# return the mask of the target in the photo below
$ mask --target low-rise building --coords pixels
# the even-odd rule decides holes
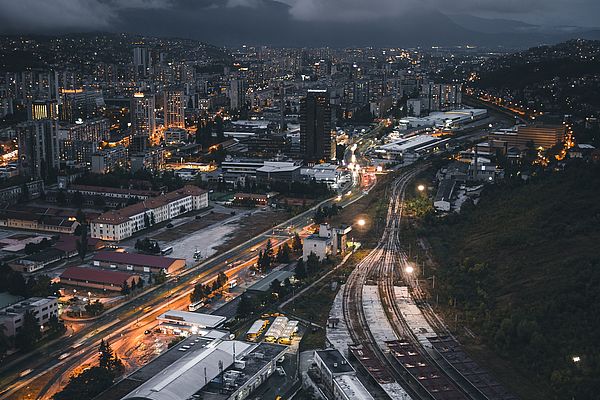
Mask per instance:
[[[221,325],[226,321],[226,317],[209,314],[204,314],[200,313],[176,310],[168,310],[168,311],[160,315],[157,319],[159,323],[159,328],[163,333],[181,336],[187,336],[207,330],[215,329]]]
[[[339,351],[335,349],[328,349],[324,350],[316,350],[314,353],[314,361],[326,391],[334,400],[372,400],[372,396],[356,376],[356,371]]]
[[[204,190],[192,185],[188,185],[183,188],[163,195],[148,199],[133,205],[117,210],[110,211],[102,214],[91,222],[91,237],[109,241],[119,241],[130,237],[135,233],[156,224],[166,221],[193,210],[198,210],[208,207],[208,193]]]
[[[439,185],[438,190],[434,199],[434,208],[439,211],[449,212],[451,209],[451,199],[454,192],[456,181],[450,178],[442,180]]]
[[[167,257],[141,254],[121,252],[115,252],[103,251],[94,255],[93,260],[93,265],[97,267],[115,269],[123,271],[131,271],[139,273],[150,273],[154,274],[161,273],[168,275],[184,267],[185,267],[185,260]]]
[[[333,255],[345,253],[347,246],[347,235],[353,229],[349,226],[343,225],[337,228],[332,227],[328,224],[321,224],[318,233],[311,235],[304,239],[303,248],[303,259],[306,261],[311,253],[313,253],[322,260],[333,254]]]
[[[63,234],[73,234],[80,224],[73,216],[68,218],[49,215],[42,215],[24,211],[10,210],[0,210],[0,226],[11,228],[35,231],[56,233]]]
[[[130,287],[138,282],[141,277],[135,274],[125,272],[105,270],[95,268],[79,267],[69,267],[62,272],[59,278],[61,284],[92,289],[115,291],[120,291],[124,284]]]
[[[16,335],[22,328],[24,321],[26,312],[30,312],[36,319],[42,330],[44,330],[44,324],[47,324],[52,316],[58,316],[58,305],[57,298],[51,296],[46,298],[36,297],[30,298],[0,309],[0,325],[4,325],[5,328],[4,333],[9,337]]]
[[[121,145],[104,149],[96,153],[91,156],[91,172],[98,174],[106,174],[118,168],[125,168],[127,165],[127,148]]]

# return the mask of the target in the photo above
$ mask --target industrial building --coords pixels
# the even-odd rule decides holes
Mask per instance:
[[[192,334],[196,334],[203,331],[213,329],[218,327],[226,321],[226,317],[208,314],[176,310],[169,310],[157,317],[159,324],[159,328],[163,333],[170,334],[188,336]]]
[[[282,345],[265,343],[256,344],[240,341],[226,339],[229,333],[214,330],[202,335],[192,335],[154,360],[123,379],[95,399],[100,400],[126,399],[139,400],[165,400],[203,398],[218,400],[242,400],[247,398],[275,372],[277,360],[285,354],[287,347]]]

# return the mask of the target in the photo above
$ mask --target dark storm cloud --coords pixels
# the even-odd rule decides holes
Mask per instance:
[[[415,11],[434,11],[445,15],[466,14],[480,17],[507,18],[545,25],[565,25],[598,26],[597,17],[600,13],[600,0],[279,0],[280,3],[272,0],[0,0],[0,32],[47,32],[97,30],[121,30],[125,27],[142,32],[146,29],[151,33],[152,26],[128,24],[128,19],[136,10],[146,16],[155,11],[154,15],[166,12],[173,16],[178,15],[185,21],[189,14],[194,14],[200,22],[205,9],[217,9],[230,10],[229,14],[222,14],[225,18],[235,13],[234,18],[245,13],[252,16],[253,11],[273,8],[273,4],[286,3],[287,10],[279,8],[277,16],[294,21],[315,23],[328,22],[351,24],[397,18],[399,23],[403,23],[402,17],[414,15]],[[248,17],[239,30],[245,30],[255,22]],[[171,20],[171,26],[178,22]]]

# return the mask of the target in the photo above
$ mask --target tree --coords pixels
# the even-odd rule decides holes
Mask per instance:
[[[271,261],[274,259],[274,253],[271,240],[272,239],[268,239],[266,243],[264,254],[264,256],[268,257],[270,262]]]
[[[165,273],[163,269],[161,269],[158,273],[153,275],[154,283],[158,285],[159,284],[161,284],[165,282],[167,278]]]
[[[287,263],[290,261],[290,257],[291,249],[288,243],[287,242],[283,244],[279,247],[279,249],[276,258],[279,263]]]
[[[85,306],[86,313],[92,316],[96,316],[101,314],[104,310],[104,305],[98,300],[95,301],[90,303]]]
[[[137,282],[137,287],[138,289],[142,289],[144,286],[144,282],[142,278],[140,277]]]
[[[19,197],[19,202],[25,202],[29,201],[30,197],[30,194],[28,185],[25,183],[23,183]]]
[[[155,223],[155,216],[153,212],[151,210],[150,217],[150,223],[151,225],[155,225],[156,221]]]
[[[295,269],[295,277],[300,280],[302,280],[306,278],[307,277],[307,273],[306,268],[304,262],[302,258],[300,258],[297,262]]]
[[[308,256],[307,258],[306,265],[308,273],[312,275],[313,274],[318,270],[320,265],[319,261],[319,257],[313,252],[311,252]]]
[[[299,253],[297,252],[302,252],[303,247],[301,238],[297,232],[295,232],[292,241],[292,248],[294,252]]]
[[[237,317],[241,319],[252,315],[256,311],[256,307],[255,303],[250,296],[244,294],[241,298],[237,308]]]
[[[84,260],[88,249],[88,248],[87,226],[87,225],[81,225],[80,239],[77,240],[76,243],[78,254],[80,256],[81,260]]]
[[[66,203],[66,196],[64,190],[63,191],[62,189],[58,191],[56,197],[56,201],[58,205],[65,205]]]
[[[130,292],[130,288],[128,283],[126,282],[128,281],[124,281],[121,287],[121,294],[126,295],[128,295]]]
[[[5,332],[6,328],[5,324],[0,324],[0,361],[2,360],[4,356],[7,352],[10,347],[10,342],[8,337]]]
[[[73,193],[71,200],[73,204],[79,208],[81,208],[84,202],[84,198],[80,191],[75,191],[77,192]]]
[[[145,213],[144,216],[144,226],[145,228],[149,228],[150,226],[150,219],[147,213]]]
[[[22,350],[28,350],[32,349],[41,337],[41,329],[35,317],[32,312],[26,311],[21,329],[17,334],[15,338],[15,343],[18,348]]]

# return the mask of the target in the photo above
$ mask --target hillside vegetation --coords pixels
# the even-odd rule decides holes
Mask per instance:
[[[479,335],[490,348],[509,361],[512,367],[536,385],[549,388],[557,399],[594,399],[600,391],[600,273],[600,166],[578,165],[565,171],[539,177],[528,183],[510,182],[492,187],[485,191],[478,205],[467,209],[460,215],[429,223],[421,233],[427,236],[439,261],[438,274],[440,302],[444,304],[456,304],[468,326]],[[581,357],[579,362],[572,361],[575,356]],[[538,394],[535,398],[547,398]]]

